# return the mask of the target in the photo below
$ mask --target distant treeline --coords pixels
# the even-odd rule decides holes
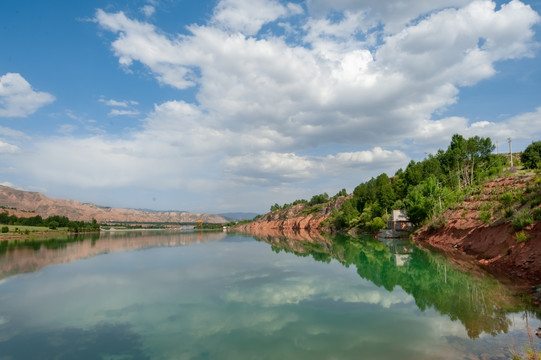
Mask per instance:
[[[18,217],[15,215],[10,215],[6,212],[0,213],[0,224],[7,225],[34,226],[39,226],[48,227],[49,229],[66,228],[71,232],[80,232],[99,231],[100,227],[96,220],[92,218],[92,222],[74,221],[65,216],[51,216],[44,219],[39,215],[31,217]]]

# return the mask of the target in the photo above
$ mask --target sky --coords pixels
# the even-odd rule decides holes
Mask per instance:
[[[106,206],[215,213],[239,211],[265,213],[273,203],[281,204],[325,192],[332,196],[343,188],[352,193],[355,186],[385,171],[388,175],[440,149],[446,149],[452,135],[491,137],[500,152],[509,152],[508,137],[512,138],[513,151],[521,151],[531,142],[541,140],[541,0],[506,1],[466,0],[290,0],[145,0],[42,1],[22,0],[0,2],[0,184],[43,193],[50,197],[72,199]]]

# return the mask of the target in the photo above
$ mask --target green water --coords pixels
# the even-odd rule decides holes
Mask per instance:
[[[341,237],[298,240],[282,237],[255,237],[217,232],[189,233],[165,231],[102,234],[43,244],[35,243],[0,245],[0,359],[471,359],[511,359],[512,351],[523,352],[528,345],[527,326],[534,329],[541,325],[539,310],[509,291],[497,281],[486,275],[479,276],[458,270],[441,256],[416,248],[404,241]],[[533,336],[534,345],[541,349],[541,341]]]

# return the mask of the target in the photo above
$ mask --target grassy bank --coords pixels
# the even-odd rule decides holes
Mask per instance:
[[[12,225],[0,225],[0,229],[1,228],[5,229],[0,233],[0,241],[13,241],[17,240],[38,239],[63,238],[68,237],[68,227],[63,228],[51,229],[47,227],[41,226]],[[9,231],[4,232],[6,227]]]

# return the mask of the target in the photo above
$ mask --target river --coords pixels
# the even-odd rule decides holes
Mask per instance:
[[[479,269],[460,269],[442,256],[416,247],[403,240],[377,240],[366,237],[324,237],[264,235],[253,236],[220,232],[157,231],[106,233],[76,237],[56,241],[0,244],[0,359],[417,359],[511,359],[514,352],[521,354],[532,345],[541,349],[541,340],[530,334],[541,325],[540,310]]]

